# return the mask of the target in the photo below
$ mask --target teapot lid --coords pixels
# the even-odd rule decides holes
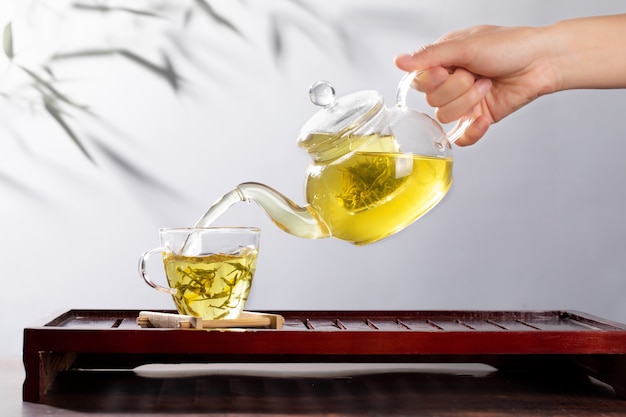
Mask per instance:
[[[327,147],[336,139],[362,125],[380,110],[383,106],[382,96],[378,92],[370,90],[359,91],[337,99],[335,97],[335,91],[332,85],[326,81],[317,81],[309,88],[309,97],[314,104],[322,108],[309,119],[300,130],[297,141],[299,146],[314,152],[318,149]]]

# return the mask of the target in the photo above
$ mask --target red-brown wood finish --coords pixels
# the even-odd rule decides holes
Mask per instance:
[[[285,317],[284,329],[209,330],[140,328],[135,322],[140,310],[70,310],[44,325],[24,329],[24,363],[26,374],[23,390],[23,400],[33,402],[43,401],[48,388],[59,372],[71,369],[130,369],[146,363],[221,362],[477,362],[489,364],[501,370],[553,367],[557,369],[574,366],[612,386],[620,398],[626,396],[626,325],[571,311],[273,311]]]

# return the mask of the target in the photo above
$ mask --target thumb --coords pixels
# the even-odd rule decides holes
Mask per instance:
[[[443,67],[448,68],[457,66],[461,66],[457,61],[457,54],[453,51],[448,42],[443,42],[427,45],[412,53],[405,53],[396,56],[394,60],[395,65],[400,69],[408,72],[412,71],[429,69],[435,67]]]

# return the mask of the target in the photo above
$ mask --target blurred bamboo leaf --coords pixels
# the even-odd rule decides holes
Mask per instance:
[[[227,19],[221,15],[217,13],[213,7],[205,0],[195,0],[196,3],[202,11],[206,13],[207,15],[218,23],[226,27],[235,33],[242,37],[244,37],[241,31]]]
[[[153,46],[150,50],[140,49],[132,50],[127,41],[104,37],[107,46],[75,46],[75,51],[55,53],[35,67],[15,66],[32,80],[28,88],[37,91],[34,101],[38,108],[40,95],[45,113],[54,120],[90,161],[95,162],[80,139],[90,136],[81,129],[80,135],[72,128],[85,121],[80,118],[68,123],[69,117],[85,115],[95,116],[88,107],[73,100],[64,93],[61,82],[53,71],[56,61],[94,57],[107,57],[116,55],[146,71],[150,72],[178,93],[185,80],[178,71],[186,67],[175,59],[179,56],[191,63],[203,62],[196,56],[198,49],[191,45],[187,48],[190,38],[190,31],[198,28],[189,24],[196,15],[209,20],[214,25],[221,26],[245,40],[245,32],[239,28],[234,17],[224,12],[233,8],[222,9],[215,7],[219,4],[210,0],[167,0],[148,2],[141,6],[132,5],[125,7],[125,2],[116,2],[119,6],[107,0],[71,0],[63,6],[79,13],[94,15],[117,14],[129,21],[124,14],[132,16],[132,22],[137,23],[132,29],[138,32],[153,26],[147,23],[152,21],[171,42],[163,44],[152,38]],[[320,17],[308,1],[301,0],[287,0],[271,14],[274,59],[281,58],[285,53],[285,42],[288,34],[287,30],[294,27],[322,46],[326,45],[328,37],[319,36],[321,30],[342,34],[339,30]],[[103,152],[121,168],[135,177],[142,178],[141,172],[133,172],[130,162],[108,149],[95,147],[92,152]],[[6,56],[13,61],[15,55],[14,44],[15,40],[11,21],[3,27],[3,49]],[[172,24],[163,31],[161,23]],[[119,27],[111,25],[110,30],[118,32]],[[9,95],[2,91],[0,97]],[[102,22],[109,24],[109,17]],[[148,182],[148,178],[143,178],[143,182]],[[109,44],[110,39],[117,43]],[[91,140],[89,146],[95,146]]]
[[[280,30],[280,26],[275,16],[271,16],[270,19],[270,39],[275,60],[276,59],[280,59],[283,54],[283,45],[282,34]]]
[[[61,112],[57,106],[56,102],[54,98],[42,92],[42,97],[45,110],[46,110],[78,147],[81,152],[93,163],[95,162],[75,133],[65,120]]]
[[[39,193],[34,190],[28,185],[24,182],[17,178],[13,175],[0,172],[0,183],[3,187],[7,187],[13,192],[33,200],[34,203],[40,204],[45,203],[43,196]],[[6,197],[3,193],[3,198],[7,198]]]
[[[50,83],[42,78],[34,72],[25,67],[21,66],[19,67],[25,72],[35,81],[35,87],[41,91],[42,86],[46,90],[53,96],[69,105],[78,109],[82,111],[89,112],[88,107],[79,104],[75,102],[62,93],[57,89]]]
[[[193,15],[193,10],[191,7],[187,9],[183,15],[183,27],[187,27],[189,24]]]
[[[116,51],[122,56],[136,63],[166,80],[171,87],[176,91],[178,90],[180,77],[178,76],[166,55],[164,53],[163,55],[165,62],[165,66],[161,67],[153,63],[130,51],[123,49]]]
[[[6,55],[9,59],[13,59],[14,57],[13,42],[12,23],[10,22],[5,25],[3,32],[3,48]]]
[[[104,13],[113,12],[123,12],[132,14],[144,17],[148,17],[163,18],[163,16],[153,12],[144,10],[128,8],[124,7],[117,7],[102,5],[94,5],[79,3],[73,3],[72,7],[79,10],[88,11],[92,11]]]
[[[52,70],[49,65],[43,65],[42,68],[54,81],[55,77],[55,76]]]
[[[182,198],[182,197],[177,190],[162,183],[154,178],[148,173],[142,170],[130,160],[106,144],[106,141],[98,140],[93,137],[93,145],[103,154],[121,171],[125,173],[130,178],[132,178],[139,182],[144,187],[149,187],[165,193],[173,198],[178,197]]]
[[[164,61],[164,65],[160,66],[151,62],[135,53],[125,49],[114,48],[112,49],[100,49],[84,50],[65,53],[55,54],[52,59],[57,60],[115,55],[119,55],[127,59],[162,78],[177,92],[182,78],[178,75],[166,54],[162,54]]]
[[[330,22],[326,21],[315,9],[311,7],[310,2],[299,0],[291,0],[289,3],[293,6],[291,10],[288,8],[275,10],[270,16],[270,40],[275,60],[280,61],[285,53],[284,42],[286,30],[290,28],[295,28],[312,41],[323,49],[328,49],[328,37],[320,36],[320,30],[329,31],[333,36],[333,43],[339,41],[341,49],[347,49],[347,37],[342,29],[341,25],[334,25]]]

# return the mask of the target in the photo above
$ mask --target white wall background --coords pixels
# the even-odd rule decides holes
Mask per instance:
[[[243,37],[197,13],[188,28],[180,31],[180,19],[144,19],[126,12],[98,13],[72,9],[69,2],[11,1],[0,6],[0,24],[13,21],[15,57],[12,63],[2,53],[0,83],[0,242],[2,285],[0,354],[20,354],[23,330],[72,308],[172,308],[171,300],[144,285],[137,274],[137,256],[158,244],[158,227],[191,226],[214,200],[244,180],[264,181],[302,204],[304,172],[309,158],[294,143],[300,127],[316,110],[308,100],[308,85],[319,79],[331,80],[340,96],[359,89],[377,89],[391,104],[401,73],[391,64],[394,56],[432,42],[445,32],[477,24],[542,25],[566,18],[622,12],[621,2],[572,0],[461,1],[355,0],[336,2],[270,0],[250,2],[213,1],[214,9],[231,18]],[[219,224],[260,226],[263,230],[261,255],[248,309],[576,309],[618,321],[626,321],[626,221],[625,91],[575,91],[544,97],[495,126],[477,146],[455,149],[455,186],[441,204],[402,233],[374,245],[359,247],[331,239],[310,242],[280,232],[255,205],[238,204]],[[69,109],[68,119],[96,163],[90,163],[44,110],[17,64],[35,68],[55,51],[68,51],[94,45],[123,46],[160,63],[163,48],[184,80],[177,95],[163,80],[119,55],[55,61],[52,69],[63,92],[77,102],[88,104],[99,120]],[[278,60],[272,56],[271,23],[280,22],[283,55]],[[180,36],[185,48],[174,51],[169,36]]]

